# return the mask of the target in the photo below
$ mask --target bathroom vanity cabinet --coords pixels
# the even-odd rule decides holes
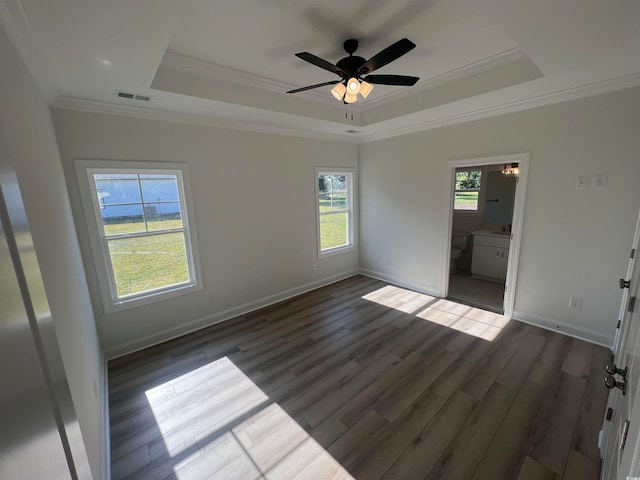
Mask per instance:
[[[479,278],[500,283],[505,283],[508,262],[510,242],[510,234],[499,232],[492,232],[485,230],[473,231],[472,270],[471,268],[472,277]]]

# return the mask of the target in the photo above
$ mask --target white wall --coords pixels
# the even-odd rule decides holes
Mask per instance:
[[[40,95],[32,78],[8,39],[0,27],[0,116],[5,129],[11,160],[15,167],[51,312],[55,331],[61,351],[66,374],[94,479],[101,478],[102,456],[104,444],[102,401],[103,362],[68,196],[49,108]],[[98,387],[98,395],[94,395],[93,382]],[[5,384],[2,388],[11,388]]]
[[[339,166],[358,167],[358,145],[228,130],[55,109],[54,120],[91,290],[101,339],[108,356],[118,355],[177,335],[353,273],[358,269],[358,251],[353,251],[322,259],[317,259],[314,166]],[[106,316],[101,305],[78,190],[73,162],[76,158],[142,160],[184,162],[189,163],[202,270],[205,290]],[[215,294],[213,303],[209,298],[210,293]],[[314,263],[318,266],[317,271],[311,271]]]
[[[439,293],[443,230],[447,213],[445,174],[448,160],[525,152],[531,152],[531,164],[526,202],[514,317],[606,344],[612,341],[621,297],[616,280],[625,274],[640,202],[640,89],[632,89],[399,137],[363,144],[360,151],[361,210],[360,265],[366,271],[435,294]],[[605,190],[575,190],[576,176],[607,175]],[[582,297],[582,310],[568,310],[569,296]]]

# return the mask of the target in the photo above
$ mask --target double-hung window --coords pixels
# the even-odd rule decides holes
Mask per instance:
[[[481,188],[482,172],[480,168],[467,169],[456,169],[455,175],[454,211],[463,212],[475,213],[479,211],[479,197]]]
[[[147,303],[202,288],[200,284],[191,203],[185,187],[188,183],[188,170],[185,164],[148,164],[144,162],[109,162],[77,161],[78,177],[103,303],[107,312]]]
[[[353,207],[354,173],[352,169],[344,169],[340,168],[328,169],[317,168],[316,175],[317,223],[319,252],[320,256],[338,252],[354,247],[354,222]]]

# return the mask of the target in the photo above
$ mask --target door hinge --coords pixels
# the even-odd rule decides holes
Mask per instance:
[[[610,421],[612,417],[613,413],[613,408],[609,407],[607,410],[606,415],[605,417],[607,421]]]
[[[633,313],[635,310],[636,301],[636,297],[635,296],[629,298],[628,312],[629,312]]]
[[[633,259],[635,254],[635,248],[631,250],[630,258]]]
[[[630,421],[629,420],[625,420],[624,425],[623,423],[620,439],[620,450],[623,450],[626,444],[627,437],[630,425]]]
[[[619,320],[618,319],[616,328],[619,329],[621,326],[621,320]]]

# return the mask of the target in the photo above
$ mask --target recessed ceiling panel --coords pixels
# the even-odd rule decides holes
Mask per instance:
[[[333,74],[313,66],[295,57],[296,52],[308,51],[335,64],[341,58],[346,56],[341,44],[348,38],[357,38],[360,44],[356,54],[367,59],[399,39],[407,37],[418,46],[409,53],[376,73],[420,76],[423,81],[516,47],[516,43],[482,3],[463,0],[402,0],[391,2],[371,0],[335,1],[284,1],[237,0],[198,3],[190,6],[175,29],[167,50],[171,52],[242,72],[258,75],[295,88],[336,79]],[[373,101],[379,94],[375,88],[370,97]],[[322,89],[328,95],[331,87]]]

